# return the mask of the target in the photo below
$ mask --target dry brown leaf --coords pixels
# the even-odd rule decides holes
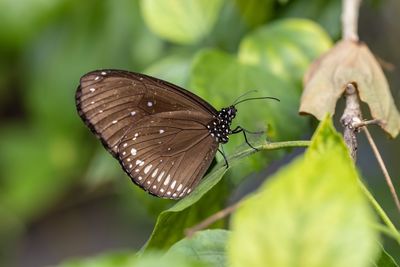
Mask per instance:
[[[382,121],[380,125],[392,138],[396,137],[400,129],[400,115],[395,105],[385,76],[378,62],[365,44],[351,41],[340,41],[328,52],[315,61],[311,66],[305,76],[304,81],[304,90],[302,96],[299,110],[300,114],[313,114],[317,119],[322,120],[326,113],[334,114],[336,103],[343,93],[346,85],[350,82],[356,83],[359,93],[360,99],[368,105],[373,118]]]

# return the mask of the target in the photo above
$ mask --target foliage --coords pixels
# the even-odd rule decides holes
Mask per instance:
[[[390,249],[379,244],[381,225],[377,222],[376,214],[383,218],[393,239],[399,235],[376,201],[361,185],[360,175],[348,156],[342,140],[328,116],[319,126],[307,151],[269,177],[262,171],[297,147],[307,146],[308,142],[287,141],[309,136],[313,131],[309,118],[298,116],[302,77],[313,61],[328,50],[339,35],[340,1],[300,0],[283,1],[261,0],[197,0],[179,1],[175,0],[65,1],[28,0],[22,5],[17,1],[5,0],[0,3],[0,51],[0,109],[2,122],[0,128],[0,255],[7,255],[0,262],[9,263],[13,243],[32,222],[56,210],[109,195],[118,199],[118,209],[133,215],[128,222],[155,222],[152,233],[140,252],[110,252],[85,259],[67,260],[56,266],[70,267],[105,266],[368,266],[397,266]],[[251,90],[258,90],[254,95],[278,97],[282,102],[262,101],[241,103],[235,123],[251,130],[265,129],[265,134],[250,137],[250,141],[259,149],[257,153],[244,144],[242,136],[236,136],[225,146],[230,166],[226,169],[220,156],[199,186],[186,198],[176,203],[155,198],[133,187],[114,160],[101,147],[81,122],[75,110],[74,95],[80,76],[92,69],[117,68],[146,73],[170,81],[193,91],[218,108],[230,105],[239,96]],[[249,194],[234,214],[229,226],[224,219],[189,238],[185,237],[184,231],[226,206],[250,173],[267,179],[257,191]]]
[[[228,253],[231,266],[311,266],[367,266],[375,259],[377,250],[377,232],[370,226],[376,222],[370,207],[358,184],[358,176],[343,141],[333,129],[329,119],[321,123],[312,140],[310,147],[304,155],[287,166],[281,171],[275,175],[260,188],[259,192],[245,201],[234,216],[232,224],[232,236],[228,246]],[[353,247],[357,247],[357,252],[353,251]]]

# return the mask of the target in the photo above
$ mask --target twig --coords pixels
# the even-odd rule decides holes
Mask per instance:
[[[373,151],[385,178],[387,184],[390,190],[395,203],[398,210],[400,213],[400,202],[397,195],[395,188],[393,185],[391,178],[387,170],[384,162],[376,145],[369,131],[366,127],[361,128],[363,129],[366,135],[368,141]]]
[[[366,187],[364,183],[360,180],[358,180],[361,188],[364,193],[369,200],[372,205],[375,209],[377,213],[381,218],[384,223],[385,223],[392,234],[394,236],[398,236],[399,233],[394,224],[393,224],[388,216],[379,204]],[[400,238],[397,240],[400,245]]]
[[[357,41],[359,40],[357,28],[358,26],[358,13],[361,2],[361,0],[343,0],[342,3],[343,10],[342,13],[342,39],[346,40]]]
[[[207,218],[194,226],[185,230],[185,234],[187,237],[191,237],[196,232],[200,230],[204,229],[215,222],[227,216],[233,212],[238,207],[241,202],[241,201],[236,202],[236,203],[221,210]]]
[[[344,138],[352,156],[354,161],[356,161],[357,143],[357,139],[356,135],[362,127],[365,133],[386,180],[397,208],[400,213],[400,203],[397,194],[387,170],[378,149],[369,132],[365,126],[369,124],[380,124],[380,120],[363,121],[362,118],[360,106],[360,101],[357,92],[356,83],[347,83],[345,92],[346,100],[346,107],[341,118],[341,122],[344,128]],[[342,15],[342,39],[357,42],[359,39],[357,31],[359,8],[362,0],[343,0],[342,3],[343,8]]]
[[[354,83],[347,83],[345,91],[346,102],[346,106],[342,116],[340,120],[344,128],[344,134],[343,132],[345,142],[347,146],[354,161],[356,161],[357,146],[358,147],[356,134],[359,130],[359,128],[354,126],[363,122],[361,115],[361,111],[356,87]]]

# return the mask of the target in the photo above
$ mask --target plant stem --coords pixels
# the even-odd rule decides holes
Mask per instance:
[[[191,237],[194,233],[200,230],[204,229],[215,222],[227,216],[233,212],[238,207],[241,202],[242,201],[239,201],[215,213],[199,223],[192,227],[185,230],[185,234],[187,237]]]
[[[361,0],[343,0],[342,3],[343,10],[342,13],[342,39],[346,40],[357,41],[359,40],[357,26],[358,28],[358,18],[360,3],[361,5]]]
[[[394,224],[393,224],[388,216],[379,204],[374,198],[372,195],[361,180],[359,180],[360,186],[364,193],[367,197],[376,211],[379,216],[380,216],[382,220],[387,226],[393,236],[399,236],[399,233]],[[399,244],[400,244],[400,241],[398,240],[397,240]]]
[[[353,125],[361,123],[362,121],[362,117],[361,112],[356,85],[352,83],[348,83],[345,90],[346,104],[345,109],[342,116],[340,120],[344,128],[344,132],[343,134],[345,142],[347,146],[354,161],[356,161],[357,149],[358,145],[357,142],[357,138],[356,134],[358,133],[359,129]]]
[[[372,120],[367,123],[362,121],[362,115],[360,107],[360,102],[357,90],[357,81],[348,81],[345,92],[346,100],[346,106],[341,118],[341,122],[344,128],[344,138],[354,161],[356,161],[357,143],[357,137],[356,135],[360,129],[364,129],[364,131],[385,177],[387,183],[389,187],[397,208],[400,212],[400,203],[394,187],[378,149],[369,132],[365,126],[368,124],[376,123],[376,120]],[[359,40],[357,28],[358,26],[358,18],[360,5],[362,0],[342,0],[342,39],[347,41],[358,42]],[[362,188],[379,215],[393,233],[397,236],[399,235],[397,230],[388,217],[361,181]]]
[[[398,210],[400,213],[400,202],[390,176],[388,172],[384,162],[376,145],[369,131],[366,127],[363,127],[364,132],[366,135],[374,154],[383,173],[387,184],[389,188]]]

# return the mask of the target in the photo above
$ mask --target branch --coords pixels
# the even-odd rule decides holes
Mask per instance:
[[[210,225],[219,220],[227,216],[233,212],[238,207],[241,202],[242,201],[239,201],[234,204],[225,208],[226,209],[221,210],[202,221],[194,226],[185,230],[185,234],[188,238],[189,237],[193,236],[194,233],[198,231],[206,228]]]
[[[393,184],[390,176],[387,170],[384,162],[376,145],[374,141],[367,128],[363,126],[363,129],[369,142],[372,149],[377,160],[386,180],[386,182],[389,188],[398,210],[400,213],[400,202],[397,195],[395,188]]]
[[[359,128],[355,126],[362,122],[361,112],[356,86],[352,83],[347,83],[345,91],[346,102],[346,106],[340,121],[344,128],[344,134],[343,132],[345,142],[350,151],[350,153],[354,161],[356,161],[357,146],[358,148],[356,133],[359,133]]]
[[[343,10],[342,13],[342,39],[346,40],[357,41],[359,40],[358,33],[358,13],[361,2],[361,0],[343,0],[342,3]]]

